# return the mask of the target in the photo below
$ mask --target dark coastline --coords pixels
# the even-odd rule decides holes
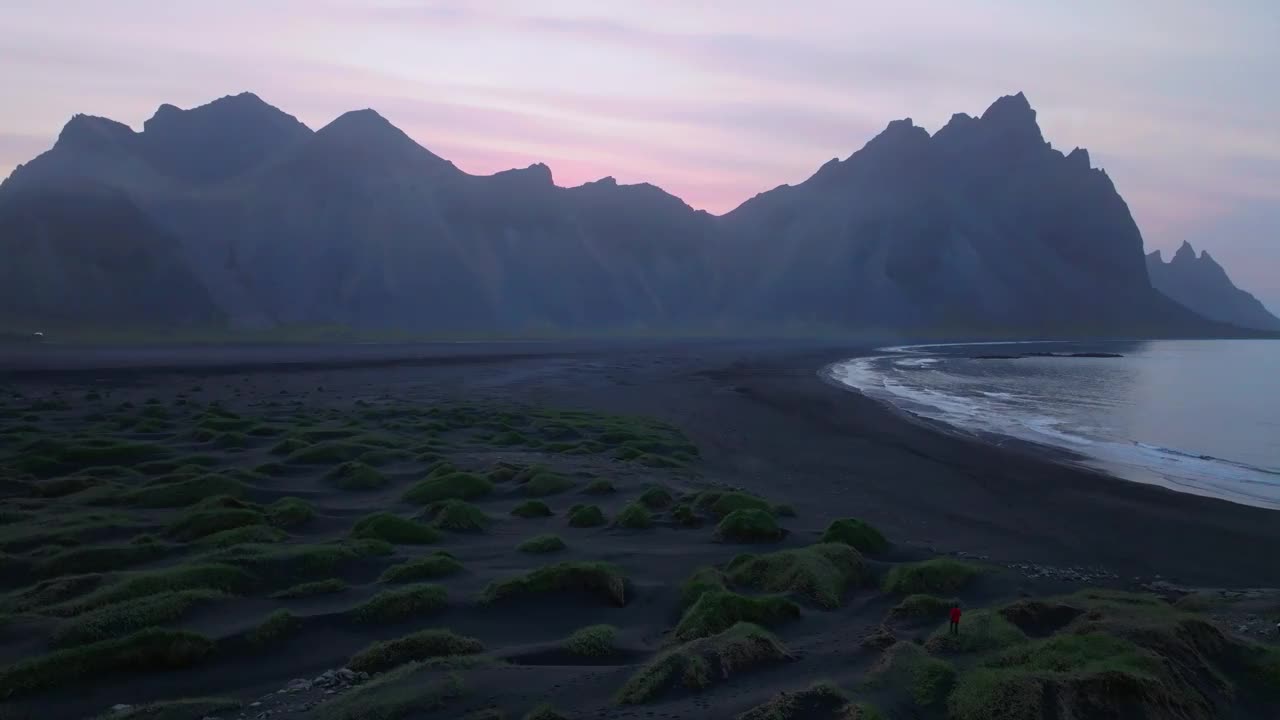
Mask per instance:
[[[679,425],[703,450],[705,480],[737,485],[787,500],[815,530],[836,516],[863,517],[909,545],[990,557],[994,561],[1102,567],[1128,580],[1155,578],[1212,586],[1280,586],[1280,567],[1266,550],[1280,548],[1280,513],[1123,480],[1066,463],[1044,448],[1013,442],[998,444],[932,427],[856,393],[834,387],[820,371],[829,364],[859,354],[860,348],[776,343],[576,342],[572,343],[479,343],[400,346],[354,346],[161,349],[146,352],[130,363],[131,351],[57,348],[54,358],[33,347],[0,358],[0,381],[3,385],[85,383],[145,385],[209,376],[270,374],[277,385],[384,388],[426,398],[461,394],[655,416]]]

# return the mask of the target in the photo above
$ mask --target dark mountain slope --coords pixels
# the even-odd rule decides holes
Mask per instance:
[[[1273,315],[1252,295],[1234,285],[1223,268],[1204,250],[1198,258],[1190,243],[1184,242],[1171,260],[1165,264],[1158,250],[1146,255],[1146,266],[1153,285],[1160,292],[1193,311],[1208,318],[1242,327],[1280,332],[1280,319]]]

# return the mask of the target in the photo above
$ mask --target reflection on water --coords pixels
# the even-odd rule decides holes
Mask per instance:
[[[1035,342],[885,347],[883,355],[846,361],[831,368],[832,377],[871,396],[891,402],[905,410],[974,432],[997,433],[1061,447],[1091,457],[1091,463],[1128,478],[1265,507],[1280,508],[1280,341],[1254,340],[1246,341],[1150,341],[1087,343]],[[1035,353],[1117,353],[1121,358],[1043,356]],[[1018,356],[1014,359],[996,359],[991,356]]]

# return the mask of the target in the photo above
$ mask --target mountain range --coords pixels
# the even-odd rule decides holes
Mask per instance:
[[[1262,303],[1249,293],[1236,287],[1224,269],[1205,250],[1198,256],[1189,242],[1184,242],[1168,263],[1164,262],[1159,249],[1146,256],[1147,270],[1153,286],[1163,294],[1206,318],[1242,327],[1280,332],[1280,319],[1268,311]]]
[[[1105,171],[1092,167],[1087,151],[1058,152],[1045,139],[1023,94],[1001,97],[979,117],[958,114],[932,136],[909,119],[895,121],[849,158],[828,161],[804,182],[763,192],[721,217],[697,210],[652,184],[622,185],[609,178],[566,189],[542,163],[485,176],[470,175],[426,149],[372,110],[349,111],[318,131],[246,92],[186,111],[163,104],[139,132],[109,119],[77,114],[66,124],[53,148],[18,168],[0,186],[0,254],[17,260],[0,269],[0,321],[11,326],[92,329],[325,325],[444,334],[734,333],[887,331],[918,336],[1231,334],[1235,331],[1171,301],[1152,286],[1140,231]]]

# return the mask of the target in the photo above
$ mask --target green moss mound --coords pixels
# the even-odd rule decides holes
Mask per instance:
[[[548,517],[553,515],[552,511],[546,503],[539,500],[526,500],[514,508],[510,514],[515,517],[526,518]]]
[[[433,506],[431,510],[433,517],[433,525],[438,528],[455,532],[479,532],[484,530],[490,522],[489,518],[483,511],[467,502],[459,500],[446,500]]]
[[[982,573],[978,566],[969,563],[947,558],[936,558],[926,561],[907,564],[893,567],[886,576],[883,586],[886,592],[905,594],[930,593],[934,594],[958,592]]]
[[[173,546],[153,541],[122,544],[112,544],[82,547],[64,550],[36,562],[33,568],[34,574],[41,577],[52,577],[61,575],[82,574],[112,571],[156,560],[172,552]]]
[[[250,645],[259,648],[268,648],[281,642],[298,632],[302,627],[302,621],[287,610],[281,609],[275,611],[245,636]]]
[[[715,537],[721,541],[743,543],[773,542],[781,539],[784,534],[774,518],[767,510],[735,510],[724,517],[716,528]]]
[[[381,592],[353,610],[353,618],[362,623],[388,623],[404,621],[413,618],[435,614],[443,610],[447,603],[447,593],[443,587],[431,584],[418,584]]]
[[[935,654],[984,653],[1003,649],[1022,643],[1027,639],[1023,632],[995,611],[985,609],[963,613],[958,634],[951,635],[948,623],[944,623],[934,631],[926,643],[926,649]]]
[[[315,514],[314,507],[306,501],[295,497],[285,497],[277,500],[266,508],[267,519],[272,526],[283,528],[294,528],[305,524],[311,520]]]
[[[424,630],[390,640],[369,645],[351,658],[346,666],[357,672],[379,673],[410,663],[432,658],[480,653],[484,651],[484,645],[477,639],[458,635],[448,630]]]
[[[848,707],[849,698],[840,688],[828,682],[818,682],[805,689],[791,692],[784,691],[776,695],[767,702],[753,708],[738,716],[738,720],[804,720],[824,718],[831,720],[848,720],[854,716],[852,709]]]
[[[142,507],[161,508],[190,506],[208,497],[221,496],[244,497],[247,492],[245,485],[238,481],[220,474],[207,474],[198,477],[161,484],[151,485],[138,488],[124,495],[123,499],[125,503]]]
[[[645,504],[638,502],[633,502],[624,507],[615,518],[614,525],[621,528],[632,529],[644,529],[651,528],[654,523],[653,516]]]
[[[493,483],[485,477],[467,472],[454,472],[447,474],[431,477],[417,483],[404,494],[404,501],[424,505],[451,499],[468,501],[478,499],[493,492]]]
[[[166,531],[168,535],[179,541],[192,541],[216,533],[242,527],[262,524],[266,518],[257,510],[229,508],[220,509],[202,510],[184,513],[172,522]]]
[[[881,553],[888,549],[889,545],[888,541],[878,529],[860,520],[853,518],[847,518],[833,521],[825,531],[821,539],[822,543],[842,543],[850,546],[864,553]]]
[[[321,465],[327,465],[343,463],[356,460],[367,452],[375,449],[373,446],[341,441],[327,441],[304,447],[293,452],[288,457],[288,462],[300,464]]]
[[[427,544],[439,542],[442,536],[437,530],[428,525],[387,513],[376,513],[363,517],[353,525],[352,538],[376,539],[396,544]]]
[[[574,487],[574,482],[560,474],[549,471],[541,471],[529,478],[523,485],[523,492],[530,497],[543,497],[568,491]]]
[[[947,599],[927,594],[913,594],[906,597],[891,610],[891,615],[901,618],[924,619],[942,618],[947,616],[950,610],[958,601],[954,599]]]
[[[603,512],[598,506],[592,505],[577,505],[570,508],[568,516],[568,523],[571,527],[584,528],[603,526],[607,523],[607,519]]]
[[[189,590],[214,590],[231,594],[236,594],[250,590],[258,584],[258,579],[251,574],[231,565],[215,563],[181,565],[152,571],[133,573],[120,576],[114,581],[80,597],[71,599],[46,609],[49,614],[66,617],[84,613],[113,604],[170,592]]]
[[[928,708],[941,706],[955,682],[956,673],[954,667],[946,661],[929,656],[922,647],[909,642],[898,642],[887,649],[875,665],[869,670],[865,682],[872,688],[889,687],[906,691],[917,706]]]
[[[112,604],[67,620],[56,629],[51,637],[51,643],[54,647],[63,648],[89,644],[121,637],[155,626],[166,625],[179,619],[190,610],[200,605],[211,603],[228,597],[225,593],[209,590],[187,590],[174,592],[166,592]]]
[[[570,720],[567,716],[554,709],[554,707],[548,704],[543,704],[536,707],[524,716],[523,720]]]
[[[264,544],[277,543],[286,539],[288,535],[278,528],[261,525],[249,525],[207,535],[195,541],[198,547],[220,549],[245,544]]]
[[[739,622],[768,626],[774,626],[800,617],[801,612],[799,606],[784,597],[776,596],[749,597],[726,590],[710,589],[701,594],[695,602],[685,611],[674,633],[677,640],[684,642],[721,633]]]
[[[616,489],[614,485],[611,481],[604,479],[597,479],[587,484],[582,491],[584,494],[595,495],[605,495],[615,493]]]
[[[432,664],[425,661],[421,663],[410,663],[381,674],[369,682],[317,707],[314,713],[315,720],[400,720],[433,712],[442,717],[439,711],[454,710],[451,706],[466,694],[466,684],[457,672],[447,673],[442,677],[432,671]]]
[[[344,462],[329,473],[328,478],[334,485],[340,489],[351,491],[364,491],[381,489],[387,485],[389,481],[384,474],[375,468],[363,462],[353,460]]]
[[[89,679],[96,679],[117,672],[147,672],[172,670],[194,666],[213,652],[213,642],[198,634],[152,628],[121,638],[63,650],[23,660],[0,669],[0,696],[12,698],[54,688],[75,686]]]
[[[687,580],[681,586],[680,606],[682,610],[692,606],[705,593],[712,590],[727,590],[729,580],[726,574],[714,567],[704,566],[695,570]]]
[[[592,595],[621,608],[627,602],[626,579],[613,565],[600,562],[563,562],[534,570],[521,576],[490,583],[481,594],[480,601],[487,604],[511,601],[528,596],[559,592],[580,592]]]
[[[758,510],[772,513],[772,507],[769,502],[757,496],[738,491],[703,491],[694,498],[695,507],[711,512],[718,517],[722,518],[738,510]]]
[[[385,569],[378,582],[389,583],[416,582],[444,577],[462,572],[464,568],[458,561],[448,554],[438,553],[404,562]]]
[[[734,583],[771,592],[795,593],[829,609],[840,607],[846,589],[867,579],[868,575],[862,556],[850,546],[836,543],[826,543],[795,550],[788,550],[762,555],[743,555],[736,558],[728,565],[727,574]]]
[[[685,504],[679,504],[672,508],[671,515],[673,522],[679,526],[689,528],[700,526],[702,523],[702,518],[697,515],[692,506]]]
[[[315,581],[297,584],[272,594],[272,599],[297,599],[326,594],[332,594],[345,591],[349,588],[346,582],[337,578],[332,578],[324,580]]]
[[[527,539],[518,545],[517,549],[522,552],[534,554],[542,554],[560,551],[566,548],[566,545],[560,537],[550,534],[544,534]]]
[[[665,652],[636,672],[618,692],[617,701],[623,704],[638,704],[652,701],[675,688],[702,689],[746,670],[790,659],[790,652],[777,638],[758,626],[747,623],[739,623],[718,634],[689,642]]]
[[[617,628],[607,624],[598,624],[582,628],[574,632],[564,641],[563,646],[565,650],[577,656],[597,658],[606,657],[615,653],[617,649],[615,644],[617,632]]]
[[[661,487],[654,486],[648,488],[642,493],[638,499],[639,503],[648,508],[658,510],[668,508],[674,504],[674,499],[669,491]]]

